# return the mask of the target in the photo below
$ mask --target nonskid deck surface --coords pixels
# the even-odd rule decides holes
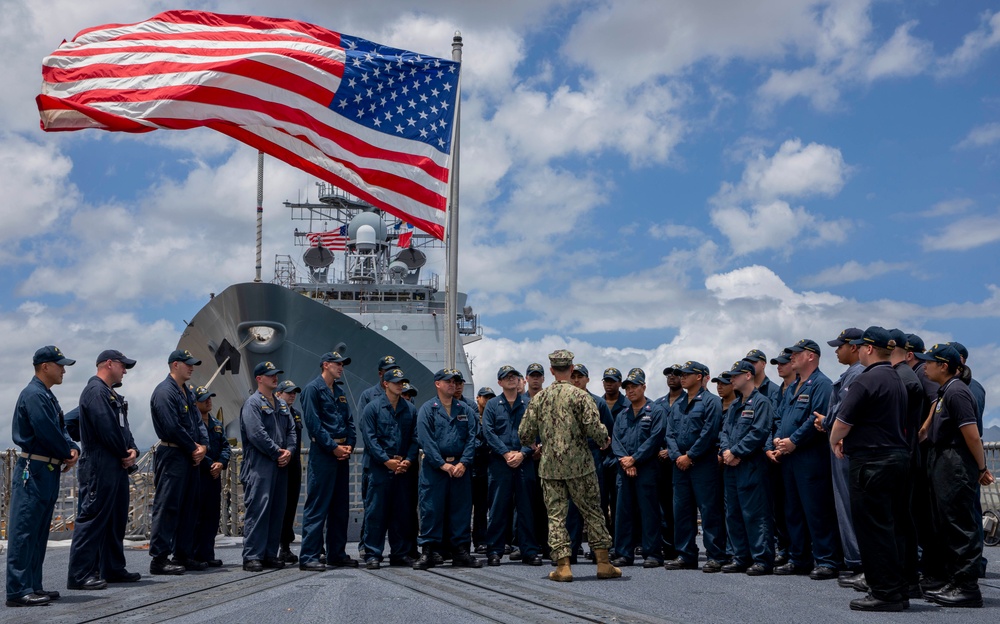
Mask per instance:
[[[221,568],[171,577],[148,575],[149,556],[144,549],[126,548],[129,570],[144,574],[139,583],[114,585],[103,591],[69,591],[64,588],[69,550],[66,543],[53,543],[47,551],[44,576],[46,589],[59,589],[63,598],[45,607],[3,609],[0,621],[13,623],[128,622],[285,622],[289,623],[340,622],[416,623],[421,622],[672,622],[676,623],[855,622],[962,622],[995,620],[1000,614],[1000,565],[991,562],[988,578],[981,581],[985,610],[948,610],[920,600],[912,600],[909,611],[898,614],[868,614],[849,611],[847,602],[861,594],[838,587],[834,581],[813,581],[805,577],[753,577],[634,567],[623,568],[623,579],[597,581],[595,566],[587,562],[573,567],[575,579],[571,584],[554,584],[545,578],[551,566],[533,567],[505,560],[500,568],[456,569],[448,565],[425,572],[387,566],[378,571],[336,569],[320,573],[301,572],[297,566],[255,574],[242,572],[240,540],[220,537],[216,553],[226,564]],[[353,543],[348,552],[357,553]]]

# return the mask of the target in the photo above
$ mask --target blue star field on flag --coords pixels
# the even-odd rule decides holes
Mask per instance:
[[[452,132],[451,123],[458,91],[459,63],[384,46],[359,38],[342,35],[342,45],[347,55],[342,83],[330,108],[357,123],[374,130],[426,143],[445,153],[450,153]]]

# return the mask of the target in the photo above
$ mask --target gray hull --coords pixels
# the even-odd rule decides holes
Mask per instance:
[[[352,360],[343,377],[345,392],[355,409],[360,393],[378,382],[378,362],[383,355],[392,354],[420,393],[416,401],[419,405],[434,394],[433,373],[424,362],[434,365],[443,360],[443,339],[434,340],[421,351],[423,362],[411,355],[411,349],[387,338],[359,320],[282,286],[264,283],[244,283],[230,286],[201,309],[185,329],[178,343],[178,348],[187,349],[204,363],[196,370],[193,381],[204,385],[218,368],[223,368],[211,385],[214,408],[221,410],[228,437],[238,438],[240,409],[245,399],[257,387],[252,375],[254,366],[263,361],[271,361],[284,371],[280,379],[291,379],[301,387],[319,375],[321,354],[337,349],[344,351]],[[436,335],[441,336],[443,319],[429,314],[413,314],[413,325],[431,319],[439,325]],[[268,328],[272,333],[268,340],[247,339],[257,328]],[[463,351],[459,368],[468,368]]]

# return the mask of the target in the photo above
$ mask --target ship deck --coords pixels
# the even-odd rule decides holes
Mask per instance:
[[[754,577],[634,567],[624,568],[622,579],[597,582],[593,565],[585,562],[573,567],[576,578],[571,584],[557,584],[544,579],[551,566],[533,567],[506,561],[499,568],[453,569],[448,565],[425,572],[385,567],[378,571],[337,569],[319,573],[300,572],[297,567],[254,574],[241,570],[241,539],[219,537],[216,553],[226,564],[221,568],[171,577],[147,575],[149,556],[143,545],[127,544],[126,555],[130,570],[144,573],[141,582],[111,586],[103,591],[70,591],[65,588],[69,541],[50,541],[44,569],[45,588],[60,590],[63,598],[45,607],[4,609],[0,621],[8,623],[132,622],[229,623],[236,621],[299,623],[324,622],[377,622],[382,624],[432,622],[670,622],[690,624],[727,622],[782,623],[968,622],[974,619],[994,620],[1000,613],[1000,557],[993,548],[986,551],[992,558],[987,579],[980,580],[986,607],[980,610],[945,609],[921,600],[912,600],[910,610],[896,614],[851,612],[847,602],[861,594],[838,587],[834,581],[813,581],[806,577]],[[356,544],[347,549],[356,554]]]

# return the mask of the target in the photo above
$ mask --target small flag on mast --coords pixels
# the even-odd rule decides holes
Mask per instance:
[[[318,233],[307,233],[306,236],[309,241],[311,247],[322,246],[332,251],[345,251],[348,239],[342,228],[333,231]]]

